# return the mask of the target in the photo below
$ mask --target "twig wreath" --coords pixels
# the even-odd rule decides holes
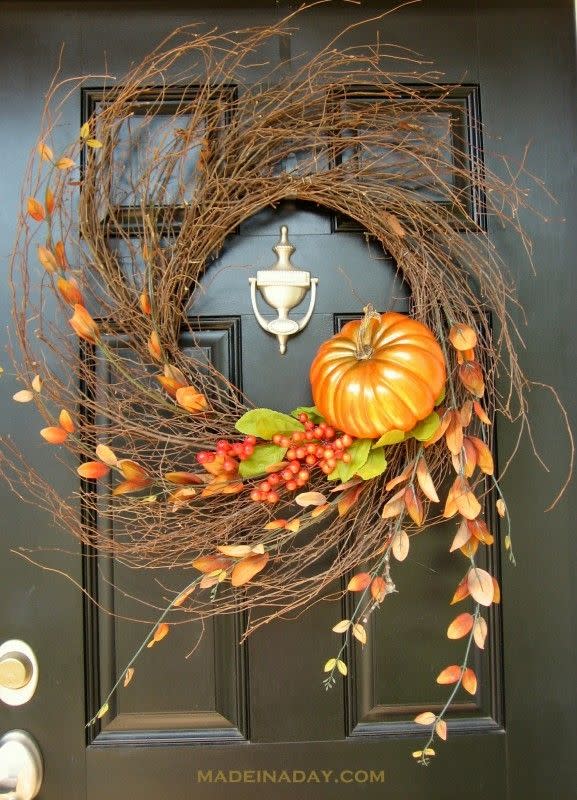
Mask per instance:
[[[513,561],[509,512],[494,472],[491,426],[497,413],[528,434],[527,393],[531,385],[518,364],[519,337],[510,314],[515,301],[502,261],[482,226],[471,219],[467,233],[460,229],[472,181],[485,198],[487,215],[516,230],[531,255],[517,211],[528,199],[510,170],[505,181],[482,167],[479,152],[471,151],[468,165],[452,158],[435,127],[424,123],[452,103],[437,74],[410,52],[390,46],[340,46],[347,28],[317,54],[294,63],[290,75],[265,66],[267,45],[293,32],[294,14],[274,26],[221,33],[191,26],[176,31],[103,96],[71,144],[58,148],[63,110],[83,81],[55,79],[48,94],[41,135],[30,164],[20,233],[13,259],[14,362],[23,387],[13,398],[22,403],[33,401],[46,423],[40,435],[67,451],[66,463],[80,475],[84,515],[78,515],[77,493],[64,497],[5,439],[1,464],[7,479],[83,543],[129,567],[182,569],[183,583],[153,625],[142,647],[161,641],[177,616],[193,619],[251,610],[247,632],[334,592],[338,582],[359,599],[350,618],[336,623],[335,653],[323,664],[327,689],[347,670],[347,653],[354,640],[366,642],[366,620],[395,589],[391,561],[406,559],[412,535],[451,517],[457,521],[452,548],[463,561],[463,578],[451,602],[468,601],[471,606],[451,623],[447,636],[466,640],[463,660],[442,670],[436,681],[452,685],[442,712],[423,712],[415,721],[428,727],[427,741],[414,758],[427,764],[435,737],[447,738],[445,713],[459,688],[476,693],[476,675],[468,664],[472,647],[483,648],[488,628],[482,610],[499,601],[499,584],[476,560],[478,549],[494,545],[482,509],[494,501],[506,525],[504,545]],[[310,374],[316,406],[288,413],[254,407],[211,365],[184,354],[178,342],[190,323],[205,271],[243,220],[288,198],[297,198],[353,218],[394,261],[411,291],[411,317],[366,308],[364,320],[351,322],[319,351]],[[136,169],[121,158],[126,139],[139,156]],[[444,203],[429,202],[421,187],[443,193]],[[177,97],[175,113],[162,117],[163,101]],[[114,690],[135,674],[132,658]],[[278,166],[295,155],[297,166],[288,173]],[[97,717],[109,709],[106,697]]]

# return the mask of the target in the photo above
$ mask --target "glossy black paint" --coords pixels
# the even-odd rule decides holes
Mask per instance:
[[[479,697],[456,708],[450,740],[427,771],[412,764],[411,715],[423,705],[439,703],[433,676],[454,647],[441,639],[451,613],[446,600],[463,566],[445,556],[449,530],[419,545],[413,560],[395,571],[400,593],[377,617],[373,649],[357,656],[350,680],[326,695],[320,685],[319,664],[332,653],[330,628],[341,614],[334,604],[320,604],[297,621],[270,626],[240,648],[234,625],[216,623],[192,661],[184,661],[194,632],[176,633],[143,659],[132,687],[120,697],[103,729],[85,736],[84,721],[144,633],[142,626],[114,623],[84,606],[79,590],[63,577],[31,565],[10,551],[17,547],[47,548],[32,557],[81,581],[92,573],[72,543],[45,516],[2,489],[3,528],[0,565],[0,635],[27,639],[39,656],[41,676],[38,692],[29,705],[18,709],[0,707],[0,732],[16,727],[28,729],[40,742],[47,768],[42,798],[140,798],[287,798],[389,797],[415,800],[573,798],[576,792],[572,763],[576,745],[574,484],[556,510],[543,514],[562,478],[568,450],[548,393],[534,390],[532,412],[536,441],[552,471],[543,473],[526,445],[504,480],[515,521],[517,570],[503,563],[503,642],[497,626],[489,653],[479,665],[485,681]],[[403,44],[433,58],[447,81],[480,86],[486,165],[504,172],[501,152],[521,160],[528,142],[527,168],[544,179],[559,204],[536,192],[532,202],[548,222],[523,212],[523,220],[533,240],[537,276],[531,277],[521,245],[488,218],[488,228],[510,267],[528,318],[522,362],[529,375],[555,385],[575,420],[575,211],[576,84],[573,5],[569,2],[445,2],[434,0],[402,9],[382,23],[383,39]],[[396,296],[398,308],[407,307],[402,285],[393,282],[394,265],[374,259],[359,234],[335,231],[332,215],[314,208],[288,204],[246,222],[220,255],[209,290],[194,308],[205,347],[256,402],[288,408],[301,404],[310,355],[343,315],[357,314],[361,305],[350,291],[349,277],[361,295],[386,308]],[[132,2],[0,2],[2,204],[0,210],[2,270],[4,276],[19,207],[18,194],[27,155],[35,140],[43,97],[64,40],[63,75],[104,71],[119,74],[177,25],[200,19],[227,27],[271,21],[284,11],[282,5],[255,1],[217,4]],[[247,269],[217,273],[219,265],[267,266],[282,222],[287,222],[298,250],[294,260],[321,278],[318,309],[305,334],[292,341],[284,362],[254,320],[247,304]],[[28,413],[9,400],[16,387],[3,356],[2,429],[19,439],[33,463],[67,488],[71,477],[41,442]],[[292,39],[292,51],[311,50],[344,23],[382,11],[382,5],[370,1],[360,6],[340,2],[309,11],[309,22]],[[274,785],[249,781],[265,770],[335,770],[328,782]],[[197,783],[198,770],[252,770],[243,784]],[[384,771],[384,783],[333,783],[340,769]],[[81,95],[63,120],[64,135],[78,128],[82,110]],[[500,424],[498,435],[502,464],[514,443],[514,432]],[[117,573],[126,588],[149,590],[142,576]],[[2,292],[2,319],[8,323],[8,292]],[[100,587],[120,611],[131,609]]]

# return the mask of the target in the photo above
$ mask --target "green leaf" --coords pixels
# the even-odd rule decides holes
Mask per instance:
[[[359,469],[358,469],[356,474],[360,476],[364,480],[368,480],[376,477],[384,472],[387,466],[387,462],[385,458],[384,447],[374,448],[370,451],[367,459],[364,465]]]
[[[235,426],[238,431],[247,435],[252,435],[265,440],[270,440],[275,433],[287,433],[303,430],[303,425],[292,417],[286,414],[266,408],[248,410],[237,422]]]
[[[342,467],[347,467],[342,461],[338,461],[335,469],[331,473],[327,475],[327,480],[331,481],[336,480],[342,480],[341,475],[341,471]]]
[[[413,437],[418,441],[425,441],[430,438],[437,429],[440,424],[440,418],[437,412],[433,411],[430,415],[416,425],[406,436]]]
[[[367,461],[372,442],[370,439],[356,439],[348,449],[351,459],[347,464],[341,461],[337,462],[338,466],[339,477],[344,484],[347,481],[363,467]]]
[[[264,474],[267,468],[282,461],[287,449],[273,444],[256,445],[250,457],[245,460],[240,462],[239,471],[240,476],[244,478],[249,478]]]
[[[298,416],[302,413],[306,413],[311,421],[316,423],[323,422],[324,419],[316,407],[312,406],[313,407],[299,407],[291,412],[291,416],[292,416],[298,419]]]
[[[393,445],[401,442],[405,440],[405,432],[400,430],[390,430],[382,435],[373,445],[373,448],[376,449],[384,445]]]

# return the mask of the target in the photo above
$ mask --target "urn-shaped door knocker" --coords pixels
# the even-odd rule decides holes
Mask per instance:
[[[291,262],[291,257],[296,248],[288,242],[288,227],[284,225],[280,228],[281,238],[277,245],[272,248],[278,257],[277,263],[267,270],[259,270],[256,277],[249,278],[253,309],[257,320],[263,329],[277,337],[281,354],[286,353],[286,344],[289,337],[304,329],[312,315],[315,304],[318,278],[312,278],[309,272],[296,268]],[[268,321],[259,312],[256,295],[257,287],[267,303],[278,312],[278,318]],[[309,307],[303,318],[298,322],[289,318],[289,312],[303,300],[309,290],[311,291]]]

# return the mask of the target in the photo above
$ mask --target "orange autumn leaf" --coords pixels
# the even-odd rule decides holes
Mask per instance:
[[[187,503],[196,496],[197,490],[192,487],[188,486],[186,487],[181,487],[177,489],[168,496],[167,500],[172,503],[180,505]],[[147,482],[143,485],[149,485],[151,482]]]
[[[46,247],[42,245],[37,245],[37,253],[38,259],[46,271],[50,273],[53,273],[58,270],[58,265],[57,260],[53,253]]]
[[[445,433],[446,444],[449,450],[453,455],[457,456],[460,454],[463,444],[463,429],[460,412],[456,411],[447,412],[448,422]]]
[[[244,485],[242,481],[226,481],[224,485],[221,490],[221,493],[227,495],[237,494],[243,491]]]
[[[66,255],[64,242],[60,240],[54,246],[54,252],[58,265],[62,269],[66,269],[68,266],[68,261]]]
[[[206,397],[204,394],[200,393],[192,386],[188,386],[177,389],[176,394],[177,403],[191,413],[198,413],[203,411],[207,408],[208,402]]]
[[[74,304],[74,316],[68,322],[78,336],[94,344],[99,336],[99,329],[97,324],[83,305],[79,304]]]
[[[238,562],[233,569],[231,575],[231,583],[233,587],[239,587],[249,582],[252,578],[263,570],[269,561],[269,553],[263,553],[265,554],[251,555]]]
[[[439,502],[439,498],[432,480],[432,478],[425,460],[422,456],[418,463],[416,472],[418,481],[421,489],[426,497],[433,502]]]
[[[194,585],[188,587],[179,594],[173,602],[172,606],[176,608],[180,608],[186,601],[194,591],[195,587]]]
[[[345,516],[354,505],[356,504],[363,489],[364,485],[362,483],[349,489],[340,496],[338,502],[337,501],[338,515],[341,517]]]
[[[447,637],[452,640],[459,639],[467,635],[472,629],[474,622],[474,618],[470,613],[466,612],[456,617],[449,625],[447,631]]]
[[[161,622],[157,627],[154,632],[153,637],[153,642],[157,643],[164,639],[168,635],[169,631],[169,626],[166,622]]]
[[[33,197],[29,197],[27,201],[27,213],[35,220],[39,222],[43,221],[45,218],[45,211],[43,205]]]
[[[107,465],[99,461],[89,461],[82,464],[76,469],[79,476],[86,479],[99,479],[107,475],[110,471]]]
[[[148,340],[147,346],[150,354],[153,359],[157,361],[162,361],[162,349],[159,336],[157,331],[152,331]]]
[[[494,463],[492,454],[489,448],[482,440],[474,436],[468,437],[476,450],[477,458],[477,465],[482,472],[489,475],[493,475],[494,471]]]
[[[165,376],[174,380],[178,382],[183,386],[189,385],[185,376],[181,370],[175,366],[165,362],[163,370]]]
[[[70,414],[66,409],[62,409],[59,415],[59,421],[60,427],[64,429],[68,433],[73,433],[75,430],[75,426],[72,418]]]
[[[424,518],[424,511],[423,504],[418,495],[413,485],[409,485],[406,489],[403,497],[406,508],[409,515],[415,524],[418,526],[422,525]]]
[[[49,444],[62,444],[67,439],[68,435],[67,431],[61,427],[57,426],[52,426],[41,429],[40,434]]]
[[[180,485],[198,484],[203,483],[202,477],[194,473],[182,471],[167,472],[164,477],[168,482]]]
[[[192,566],[199,571],[206,574],[219,570],[227,569],[231,563],[230,559],[217,555],[207,556],[198,558],[192,562]]]
[[[477,678],[475,672],[470,668],[465,668],[462,679],[462,685],[465,690],[471,695],[475,695],[477,690]]]
[[[428,711],[427,712],[423,712],[419,714],[414,718],[414,722],[421,725],[430,725],[434,723],[436,718],[435,713]]]
[[[492,424],[491,421],[483,407],[476,401],[474,401],[473,406],[475,413],[479,420],[485,424],[490,425]]]
[[[130,667],[126,670],[123,683],[123,688],[127,688],[128,686],[131,682],[134,675],[135,671],[134,667]]]
[[[404,495],[406,491],[402,490],[390,498],[384,506],[381,513],[382,519],[388,519],[396,517],[404,510],[405,506]]]
[[[224,555],[231,558],[243,558],[251,554],[253,548],[249,545],[223,545],[216,548]]]
[[[445,685],[453,684],[459,681],[461,674],[461,667],[457,665],[452,665],[447,667],[437,676],[436,681],[438,684]]]
[[[439,737],[444,741],[446,741],[448,732],[447,729],[447,724],[445,720],[438,720],[435,727],[436,732]]]
[[[474,536],[480,543],[487,545],[493,544],[494,538],[488,529],[486,522],[484,520],[476,519],[471,520],[467,520],[467,526],[472,536]]]
[[[457,513],[458,509],[456,501],[455,492],[455,488],[453,484],[449,490],[447,494],[445,505],[443,513],[443,517],[447,518],[451,518]]]
[[[45,204],[46,212],[49,216],[54,212],[55,206],[55,200],[54,195],[50,187],[47,187],[45,193]]]
[[[455,481],[452,487],[453,497],[458,510],[461,515],[467,519],[474,519],[481,513],[481,506],[478,500],[472,491],[468,482],[463,476],[458,476]]]
[[[470,593],[475,601],[484,606],[489,606],[493,601],[495,593],[493,579],[489,573],[479,567],[475,566],[470,569],[467,575],[467,582]]]
[[[458,549],[464,546],[468,542],[472,535],[467,523],[467,520],[463,518],[458,528],[450,548],[450,552],[453,552]]]
[[[372,579],[370,574],[366,572],[361,572],[353,576],[349,581],[347,586],[347,590],[351,592],[355,592],[364,591],[371,583]]]
[[[150,486],[151,481],[137,481],[125,480],[116,485],[112,491],[112,496],[120,496],[126,494],[140,491],[144,488]]]
[[[178,381],[173,378],[162,375],[157,375],[156,378],[165,390],[170,396],[175,397],[178,390],[182,388],[186,388],[186,384]]]
[[[52,149],[42,141],[37,145],[37,151],[43,161],[53,161],[54,155]]]
[[[469,350],[457,351],[457,361],[459,365],[460,365],[468,361],[476,361],[475,353],[475,349],[467,349]]]
[[[382,602],[386,595],[386,585],[385,581],[381,576],[377,576],[372,580],[370,590],[372,598],[378,603]]]
[[[13,395],[12,399],[19,403],[27,403],[33,400],[35,394],[31,390],[23,389],[25,390],[20,390]]]
[[[476,553],[478,549],[479,544],[478,540],[474,538],[470,538],[460,549],[462,553],[465,557],[469,559],[473,558]]]
[[[213,574],[208,574],[204,575],[199,584],[200,589],[206,589],[211,587],[221,582],[226,579],[226,571],[218,571]]]
[[[476,644],[480,649],[484,649],[486,637],[487,637],[488,629],[487,623],[484,618],[479,616],[475,621],[474,625],[473,634],[473,638]]]
[[[471,421],[472,416],[473,404],[471,400],[464,401],[464,403],[460,411],[460,415],[462,424],[464,428],[468,427]]]
[[[459,351],[471,349],[475,347],[477,343],[477,335],[474,329],[469,325],[462,323],[453,324],[449,334],[449,339],[454,348]]]
[[[82,294],[75,279],[74,278],[66,279],[59,275],[57,282],[57,288],[64,300],[71,305],[83,305],[84,301]]]
[[[314,519],[322,515],[328,511],[331,507],[330,503],[326,503],[315,507],[310,511],[310,517]]]
[[[450,605],[453,605],[461,601],[466,598],[470,595],[468,584],[467,576],[465,576],[459,584],[451,600]]]
[[[122,459],[117,461],[117,465],[126,480],[135,481],[144,481],[149,480],[149,474],[137,463],[128,459]]]
[[[473,475],[477,462],[477,452],[470,438],[471,437],[464,437],[463,443],[463,447],[461,455],[463,470],[466,477],[470,477]]]
[[[459,378],[467,390],[477,398],[483,397],[485,389],[483,373],[481,367],[477,362],[467,361],[460,365],[458,371]]]
[[[404,561],[408,555],[410,547],[410,540],[408,535],[405,530],[401,529],[395,532],[391,541],[391,550],[397,561]]]
[[[499,584],[496,578],[492,576],[493,590],[493,598],[492,603],[499,604],[501,600],[501,592]]]
[[[321,492],[311,491],[298,494],[295,498],[296,503],[302,507],[315,506],[320,506],[326,504],[326,497]]]
[[[96,456],[105,464],[110,467],[117,466],[118,460],[115,454],[111,448],[104,444],[98,444],[95,450]]]
[[[67,157],[61,157],[56,163],[56,167],[60,170],[64,171],[72,168],[76,166],[75,162],[71,158]]]
[[[264,525],[264,530],[274,530],[283,529],[287,526],[288,522],[286,519],[277,519],[269,522]]]
[[[144,314],[149,315],[151,314],[151,305],[150,298],[147,292],[142,292],[139,297],[139,304],[141,309]]]
[[[409,464],[399,475],[393,478],[386,483],[385,488],[387,492],[392,490],[398,485],[406,481],[410,477],[412,470],[412,464]]]

